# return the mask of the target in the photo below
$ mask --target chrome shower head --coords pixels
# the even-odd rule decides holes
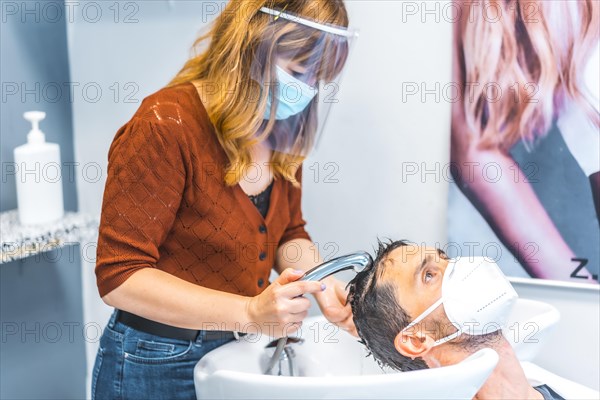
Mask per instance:
[[[372,263],[372,257],[366,252],[362,251],[335,258],[326,262],[308,271],[300,280],[311,281],[319,281],[331,275],[344,270],[352,269],[357,273],[361,272],[365,268]]]

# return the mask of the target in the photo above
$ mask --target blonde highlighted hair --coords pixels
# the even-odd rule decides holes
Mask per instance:
[[[462,15],[459,30],[462,54],[459,54],[459,71],[464,87],[463,105],[469,130],[482,148],[502,147],[509,150],[519,139],[529,145],[545,134],[568,100],[575,101],[586,113],[596,126],[600,128],[600,115],[586,96],[581,80],[586,62],[599,39],[599,2],[595,0],[578,0],[574,2],[538,0],[484,0],[480,2],[460,2]],[[502,91],[496,96],[489,96],[490,84]]]
[[[297,33],[299,24],[279,18],[274,29],[273,16],[259,11],[263,7],[279,10],[325,24],[348,27],[348,16],[342,0],[231,0],[214,22],[210,30],[195,41],[192,48],[194,54],[167,86],[172,86],[197,80],[203,83],[210,93],[206,106],[208,115],[215,128],[220,142],[229,160],[225,173],[225,184],[236,185],[242,178],[242,173],[252,164],[251,147],[264,140],[289,141],[282,146],[290,151],[274,151],[270,160],[275,177],[282,177],[297,186],[296,172],[313,145],[317,119],[317,101],[313,101],[304,112],[285,121],[275,121],[273,109],[270,120],[263,120],[267,105],[267,91],[263,92],[262,83],[275,81],[275,68],[277,57],[294,56],[294,61],[301,63],[314,61],[313,54],[318,54],[321,59],[317,73],[319,79],[333,79],[341,70],[347,58],[347,48],[339,49],[339,43],[318,40],[319,31],[313,29],[315,37],[307,37],[306,30]],[[275,90],[274,84],[270,90],[274,96]],[[296,128],[300,132],[289,132]]]

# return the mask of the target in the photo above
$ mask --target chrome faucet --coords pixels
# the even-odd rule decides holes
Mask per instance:
[[[372,263],[372,257],[366,252],[357,252],[336,258],[319,265],[305,273],[299,280],[302,281],[319,281],[338,272],[351,269],[357,273],[363,271],[368,265]],[[286,337],[282,337],[276,341],[276,347],[265,371],[265,375],[272,375],[275,365],[280,365],[278,375],[282,375],[282,370],[281,366],[283,361],[287,361],[290,376],[295,376],[295,369],[293,358],[294,353],[286,346],[290,343],[295,342]],[[273,347],[275,342],[271,342],[267,347]]]

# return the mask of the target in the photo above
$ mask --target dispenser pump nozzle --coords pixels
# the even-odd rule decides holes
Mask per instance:
[[[46,113],[39,111],[30,111],[23,114],[24,118],[32,123],[32,128],[27,136],[28,143],[33,144],[40,144],[45,143],[45,134],[39,129],[39,125],[40,121],[46,117]]]

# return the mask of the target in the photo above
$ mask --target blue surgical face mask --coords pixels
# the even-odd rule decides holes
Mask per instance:
[[[317,94],[318,90],[292,76],[280,67],[276,66],[278,84],[276,90],[278,101],[275,118],[278,120],[283,120],[300,113],[305,110],[308,105]],[[269,93],[266,110],[265,109],[264,119],[270,119],[270,114],[272,102],[271,93]]]

